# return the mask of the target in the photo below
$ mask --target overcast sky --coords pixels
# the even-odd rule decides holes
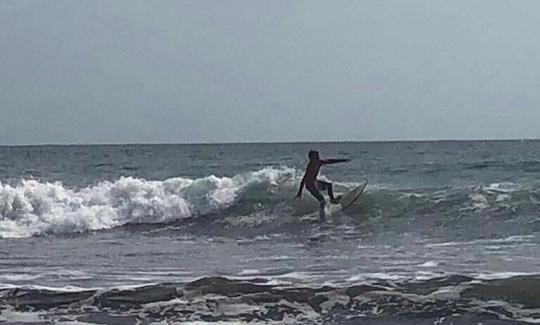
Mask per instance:
[[[0,144],[56,143],[209,142],[419,139],[540,138],[540,1],[466,0],[276,1],[181,1],[1,0],[0,5]]]

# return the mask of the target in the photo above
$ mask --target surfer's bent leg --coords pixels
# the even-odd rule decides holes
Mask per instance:
[[[319,210],[320,218],[323,219],[325,218],[325,208],[326,202],[323,196],[317,188],[312,188],[307,190],[319,201]]]
[[[324,209],[326,203],[324,198],[323,196],[318,189],[308,189],[311,194],[318,200],[320,205],[320,209]]]
[[[334,204],[338,203],[337,202],[336,198],[334,196],[332,183],[327,182],[323,181],[318,181],[318,186],[321,191],[327,190],[328,195],[330,198],[330,202]]]

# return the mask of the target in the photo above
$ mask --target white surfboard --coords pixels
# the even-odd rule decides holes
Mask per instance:
[[[367,181],[363,181],[365,182],[363,183],[347,193],[343,194],[339,199],[339,204],[341,207],[341,209],[345,209],[351,206],[363,193],[368,183]]]

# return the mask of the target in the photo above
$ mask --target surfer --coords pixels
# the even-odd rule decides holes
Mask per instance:
[[[328,182],[317,180],[317,176],[322,165],[332,164],[351,161],[348,159],[320,159],[318,151],[311,150],[308,154],[310,160],[307,166],[305,174],[302,179],[298,192],[294,199],[301,198],[304,185],[308,191],[319,201],[321,216],[324,216],[324,209],[326,202],[320,191],[327,191],[331,204],[337,204],[339,200],[334,197],[332,184]]]

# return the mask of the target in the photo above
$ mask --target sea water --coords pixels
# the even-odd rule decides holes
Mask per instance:
[[[224,324],[244,323],[339,324],[496,324],[540,321],[540,180],[540,141],[499,141],[441,142],[306,143],[258,144],[59,146],[0,147],[0,322],[45,323],[151,324],[220,322]],[[313,217],[319,205],[306,190],[301,200],[293,201],[311,149],[320,150],[322,158],[351,158],[352,162],[322,167],[321,178],[333,182],[338,193],[369,180],[367,190],[351,209],[335,209],[324,221]]]

